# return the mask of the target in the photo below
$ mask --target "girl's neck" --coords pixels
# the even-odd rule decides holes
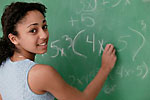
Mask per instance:
[[[34,61],[35,57],[35,54],[33,54],[27,55],[16,52],[15,51],[13,55],[10,59],[15,62],[16,61],[27,59],[29,59],[33,61]]]

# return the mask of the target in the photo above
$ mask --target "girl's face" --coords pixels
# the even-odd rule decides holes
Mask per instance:
[[[22,20],[17,23],[16,28],[16,29],[18,33],[17,41],[17,45],[15,45],[21,52],[35,54],[42,54],[46,52],[47,52],[47,47],[49,35],[47,27],[47,25],[46,21],[44,17],[39,11],[35,10],[27,12],[27,14]]]

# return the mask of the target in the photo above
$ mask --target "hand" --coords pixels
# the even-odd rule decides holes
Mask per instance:
[[[107,70],[110,71],[111,71],[114,66],[116,62],[117,56],[116,58],[115,51],[117,50],[115,50],[113,45],[111,44],[107,44],[103,53],[102,58],[102,68]]]

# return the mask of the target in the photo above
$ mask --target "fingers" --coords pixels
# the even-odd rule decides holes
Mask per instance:
[[[107,44],[104,51],[107,52],[109,50],[110,44]]]
[[[107,44],[104,51],[106,53],[115,55],[116,50],[115,50],[113,45],[111,44]]]
[[[115,55],[116,50],[114,48],[112,54]]]

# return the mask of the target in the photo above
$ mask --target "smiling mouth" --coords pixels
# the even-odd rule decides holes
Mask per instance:
[[[47,42],[43,42],[45,43],[37,44],[37,46],[46,46],[47,44]]]

